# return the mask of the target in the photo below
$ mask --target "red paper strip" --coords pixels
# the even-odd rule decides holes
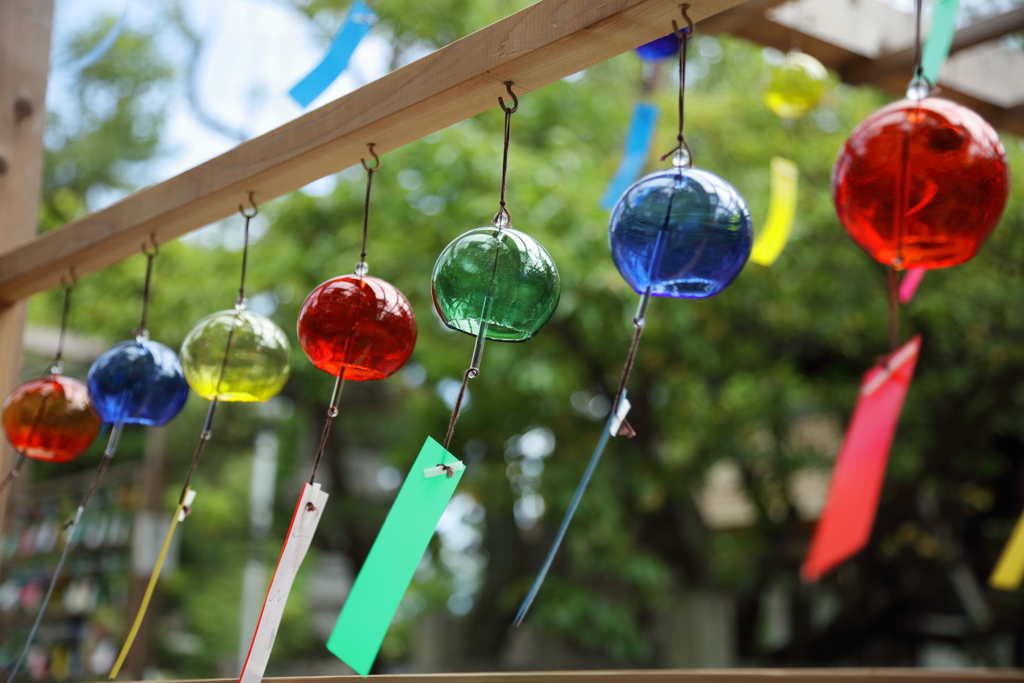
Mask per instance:
[[[900,282],[898,292],[899,302],[904,305],[910,302],[923,278],[926,272],[926,268],[912,268],[907,271]]]
[[[813,582],[864,547],[869,539],[875,518],[890,448],[906,394],[913,376],[920,345],[920,336],[916,336],[893,354],[883,363],[875,366],[864,376],[858,401],[835,468],[828,499],[801,571],[804,580]]]

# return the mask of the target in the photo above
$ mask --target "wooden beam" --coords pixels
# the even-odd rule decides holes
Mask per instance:
[[[938,670],[903,668],[808,668],[804,669],[732,669],[578,671],[377,675],[369,679],[376,683],[1000,683],[1012,681],[1019,683],[1024,672],[1018,669],[986,670]],[[267,683],[351,683],[368,680],[354,675],[344,676],[264,678]],[[199,679],[174,683],[234,683],[236,679]]]
[[[1017,31],[1024,30],[1024,6],[962,28],[956,32],[950,50],[950,54],[975,46]],[[848,65],[842,71],[843,80],[854,85],[877,82],[894,73],[909,74],[914,66],[915,51],[913,47],[874,59],[862,59]]]
[[[53,7],[53,0],[3,0],[0,4],[0,208],[0,244],[12,249],[31,241],[35,234],[43,165],[43,133],[45,121],[45,101]],[[25,303],[8,300],[0,303],[0,396],[6,397],[21,379],[22,341],[26,309]],[[12,452],[5,439],[0,439],[0,472],[6,473],[11,465]],[[10,487],[0,495],[0,532],[4,527],[4,519]]]
[[[41,236],[29,244],[0,254],[0,302],[10,303],[55,286],[72,265],[81,276],[136,254],[152,234],[161,244],[236,212],[251,190],[258,204],[300,188],[310,182],[358,163],[369,142],[382,154],[496,106],[505,81],[513,81],[519,96],[613,57],[669,32],[672,19],[681,20],[678,0],[542,0],[536,4],[446,46],[343,97],[171,179],[138,192],[109,207]],[[691,18],[696,22],[738,4],[743,0],[689,0]]]

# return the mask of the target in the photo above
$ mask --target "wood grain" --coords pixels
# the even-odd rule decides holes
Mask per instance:
[[[152,233],[161,244],[236,212],[251,190],[260,204],[359,162],[371,141],[382,154],[496,106],[505,81],[513,81],[519,96],[606,60],[669,32],[672,18],[682,20],[676,0],[544,0],[465,37],[324,106],[168,180],[142,190],[109,207],[41,236],[27,245],[0,254],[0,302],[13,302],[57,285],[60,275],[73,266],[81,276],[136,254]],[[742,0],[690,0],[690,16],[697,21],[739,4]]]
[[[0,248],[11,249],[30,242],[35,235],[43,164],[43,134],[45,119],[45,101],[53,7],[53,0],[3,0],[0,4]],[[9,300],[0,304],[0,396],[6,397],[20,380],[24,326],[26,307],[24,302]],[[5,439],[0,439],[0,474],[8,471],[13,453]],[[4,519],[10,487],[0,495],[0,530],[4,529]]]

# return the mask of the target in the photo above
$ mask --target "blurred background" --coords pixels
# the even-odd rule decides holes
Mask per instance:
[[[698,24],[687,69],[686,131],[696,164],[725,177],[747,199],[757,230],[767,214],[770,157],[787,156],[802,172],[793,238],[771,268],[750,263],[728,290],[711,300],[653,300],[630,385],[635,439],[613,439],[575,518],[565,544],[524,626],[511,629],[512,617],[538,569],[606,418],[629,344],[637,299],[611,263],[601,196],[618,163],[632,106],[643,92],[662,109],[653,151],[660,155],[675,145],[675,63],[644,67],[631,52],[522,97],[512,123],[508,200],[515,227],[537,237],[559,265],[563,296],[552,321],[525,344],[489,343],[450,449],[468,468],[389,631],[374,672],[403,672],[750,666],[1024,666],[1024,593],[992,591],[985,583],[1024,502],[1024,141],[1000,129],[1016,184],[999,227],[972,262],[928,275],[903,316],[903,335],[922,334],[922,352],[894,442],[874,533],[866,549],[813,586],[798,575],[863,374],[887,349],[886,272],[855,245],[836,220],[828,177],[838,149],[855,125],[895,95],[830,76],[829,95],[812,114],[787,126],[761,102],[770,69],[784,53]],[[153,0],[57,0],[40,230],[49,230],[213,156],[302,113],[286,92],[319,61],[347,11],[348,0]],[[324,279],[351,272],[359,259],[365,172],[356,166],[260,207],[249,256],[250,309],[270,316],[292,336],[294,371],[282,395],[263,405],[224,404],[193,486],[199,493],[194,513],[183,525],[123,678],[237,677],[302,483],[308,476],[334,379],[310,365],[295,340],[295,320],[305,295]],[[488,223],[498,207],[503,117],[498,107],[383,156],[375,181],[369,239],[370,273],[394,283],[411,301],[420,327],[416,350],[405,368],[384,382],[347,383],[319,479],[331,498],[291,595],[267,675],[324,675],[350,672],[323,644],[423,438],[442,438],[473,340],[443,327],[430,302],[430,268],[450,239]],[[193,395],[181,416],[165,429],[129,428],[82,531],[22,678],[55,681],[97,679],[109,669],[135,612],[202,426],[206,403]],[[57,528],[72,515],[107,441],[104,435],[70,466],[33,463],[12,491],[0,566],[0,666],[17,655],[58,552]],[[156,260],[149,327],[153,338],[176,349],[196,320],[232,305],[241,256],[242,218],[236,216],[163,246]],[[519,0],[373,0],[380,19],[341,78],[311,106],[317,106],[527,5]],[[83,379],[92,360],[114,342],[130,338],[140,312],[145,258],[141,255],[82,278],[73,302],[66,374]],[[31,299],[24,377],[40,376],[54,353],[63,293],[53,290]],[[1021,8],[1019,1],[963,0],[962,25]],[[119,21],[126,22],[111,50],[84,70],[72,68]],[[878,3],[910,29],[891,50],[913,45],[912,1]],[[998,49],[1021,56],[1020,32],[999,38]],[[1011,89],[1024,72],[994,75]]]

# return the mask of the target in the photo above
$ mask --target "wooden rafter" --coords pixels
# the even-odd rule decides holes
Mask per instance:
[[[751,0],[720,14],[700,26],[704,32],[728,32],[760,44],[787,51],[795,45],[838,73],[844,81],[854,85],[872,85],[902,96],[906,89],[914,59],[912,18],[874,0]],[[939,80],[940,95],[958,101],[975,110],[996,127],[1024,137],[1024,56],[999,49],[991,41],[1024,28],[1024,6],[964,27],[956,32],[951,49],[951,57]],[[1007,79],[1016,76],[1011,92],[1020,98],[1008,104],[1002,100],[1010,88]],[[1001,73],[989,83],[980,83],[974,74],[991,78],[993,69]],[[852,26],[845,23],[844,15],[861,19],[861,25]],[[898,48],[890,46],[898,40],[902,41]]]
[[[519,96],[620,54],[667,33],[672,18],[681,21],[677,0],[544,0],[461,39],[336,100],[175,177],[142,190],[109,207],[43,235],[24,246],[0,254],[0,302],[12,302],[55,286],[72,266],[80,276],[136,254],[152,234],[161,244],[234,213],[252,190],[259,204],[300,188],[313,181],[358,163],[371,141],[382,154],[496,106],[505,81],[513,81]],[[691,19],[699,21],[738,4],[743,0],[689,0]]]

